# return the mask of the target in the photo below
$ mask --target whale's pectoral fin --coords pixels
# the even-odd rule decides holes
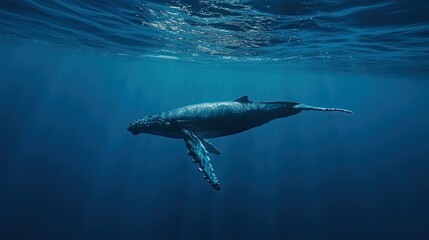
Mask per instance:
[[[201,143],[202,143],[207,151],[214,154],[219,155],[220,153],[220,151],[212,144],[206,140],[202,138],[200,138]]]
[[[188,154],[193,157],[193,162],[199,164],[199,171],[202,172],[203,176],[211,185],[214,189],[219,190],[220,186],[219,182],[215,174],[212,166],[211,161],[205,148],[201,141],[195,135],[192,131],[183,129],[183,137],[187,147],[189,149]]]

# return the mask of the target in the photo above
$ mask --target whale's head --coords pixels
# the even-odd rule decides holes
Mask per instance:
[[[161,116],[157,115],[155,116],[150,115],[145,117],[144,118],[138,119],[130,123],[127,129],[129,131],[134,135],[137,135],[141,133],[146,133],[150,134],[163,135],[161,134],[167,130],[165,128],[169,123],[164,120]]]

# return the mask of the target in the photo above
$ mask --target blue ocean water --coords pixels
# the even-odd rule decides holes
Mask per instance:
[[[429,4],[422,0],[368,1],[364,0],[280,1],[211,0],[163,1],[79,1],[3,0],[0,6],[0,239],[341,239],[429,239],[429,126]],[[216,192],[204,181],[189,157],[183,141],[148,135],[133,136],[125,129],[131,121],[143,116],[194,103],[231,100],[246,94],[253,101],[296,101],[319,106],[349,108],[356,114],[308,112],[276,121],[240,134],[210,140],[222,154],[211,158],[222,188]]]

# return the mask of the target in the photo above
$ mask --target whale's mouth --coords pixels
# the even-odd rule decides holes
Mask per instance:
[[[129,131],[134,135],[138,135],[139,133],[135,130],[138,130],[134,127],[132,127],[131,125],[127,127],[128,132]]]
[[[137,120],[136,120],[129,124],[129,127],[128,125],[127,130],[131,132],[133,135],[137,135],[142,132],[142,127],[144,127],[145,123],[144,125],[144,120],[139,119]]]
[[[141,133],[147,133],[166,132],[165,126],[165,122],[162,118],[158,117],[155,118],[150,115],[140,119],[138,119],[130,123],[127,129],[129,131],[134,135],[137,135]]]

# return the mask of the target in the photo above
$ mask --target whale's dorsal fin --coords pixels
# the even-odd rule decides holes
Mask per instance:
[[[188,149],[188,155],[192,156],[193,162],[199,164],[199,171],[202,172],[203,176],[207,181],[214,189],[219,190],[220,186],[219,182],[215,174],[207,151],[201,141],[195,135],[191,130],[182,129],[184,141]]]
[[[247,103],[251,102],[248,98],[248,96],[241,96],[241,97],[234,99],[233,102]]]
[[[219,155],[220,153],[220,151],[212,144],[203,138],[200,138],[201,143],[202,143],[207,151],[214,154]]]

